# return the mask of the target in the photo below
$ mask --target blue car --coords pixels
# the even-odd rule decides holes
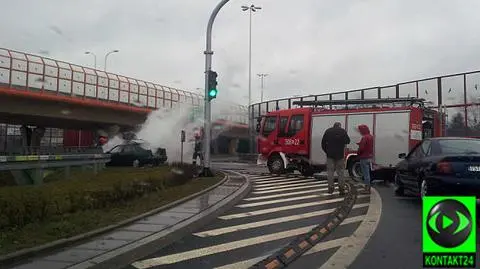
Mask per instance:
[[[407,154],[402,152],[398,157],[404,159],[397,164],[395,178],[395,195],[401,196],[410,193],[421,197],[439,195],[477,196],[477,203],[480,197],[480,139],[472,138],[448,137],[441,137],[437,138],[429,138],[424,140]]]

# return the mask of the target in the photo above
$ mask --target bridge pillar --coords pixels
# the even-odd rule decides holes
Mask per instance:
[[[20,128],[21,135],[22,141],[22,147],[24,152],[23,152],[24,154],[26,150],[30,148],[30,145],[32,132],[31,128],[25,125],[22,125]]]
[[[38,149],[40,147],[41,141],[45,133],[45,129],[46,128],[37,126],[33,131],[32,133],[30,145],[34,151]]]
[[[45,132],[45,128],[44,127],[40,127],[38,126],[32,130],[32,129],[25,125],[22,125],[20,129],[22,141],[23,154],[28,154],[36,152],[40,146],[41,142],[41,140],[43,137]]]

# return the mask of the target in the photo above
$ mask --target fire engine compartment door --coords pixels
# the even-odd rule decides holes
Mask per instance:
[[[325,115],[321,114],[317,115],[312,115],[310,150],[310,162],[315,165],[326,165],[326,155],[322,148],[321,143],[324,133],[328,128],[332,127],[335,122],[340,122],[344,128],[346,115]]]
[[[347,125],[346,130],[350,138],[350,144],[346,146],[348,152],[356,152],[358,149],[358,144],[363,136],[360,133],[356,128],[360,125],[364,125],[368,126],[371,134],[374,135],[374,113],[359,113],[357,114],[348,114],[347,119]]]
[[[385,112],[376,114],[375,131],[375,140],[374,144],[375,160],[378,165],[385,167],[395,166],[395,165],[402,160],[398,158],[398,154],[409,152],[409,142],[410,112],[406,111],[407,112]]]

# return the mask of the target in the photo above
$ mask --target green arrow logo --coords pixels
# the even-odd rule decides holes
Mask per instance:
[[[458,211],[456,211],[457,217],[458,215],[459,221],[460,221],[458,226],[454,233],[455,234],[459,233],[460,232],[466,228],[470,223],[469,219],[463,214]]]
[[[437,227],[436,222],[437,219],[439,214],[441,213],[439,212],[436,213],[429,219],[428,224],[432,230],[436,232],[436,233],[440,233]]]
[[[444,229],[448,228],[452,223],[453,225],[453,220],[452,220],[447,216],[444,215],[442,219],[443,225],[442,229],[443,228]]]

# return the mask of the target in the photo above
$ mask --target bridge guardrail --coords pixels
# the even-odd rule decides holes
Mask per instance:
[[[6,156],[29,155],[56,155],[60,154],[61,155],[66,154],[64,155],[73,154],[103,154],[103,149],[100,147],[83,146],[79,147],[74,147],[52,146],[41,146],[39,147],[18,147],[7,149],[9,150],[0,151],[0,156]]]
[[[67,155],[28,155],[6,156],[0,156],[0,171],[11,170],[19,170],[53,168],[99,164],[107,164],[110,160],[110,154],[71,154]]]

